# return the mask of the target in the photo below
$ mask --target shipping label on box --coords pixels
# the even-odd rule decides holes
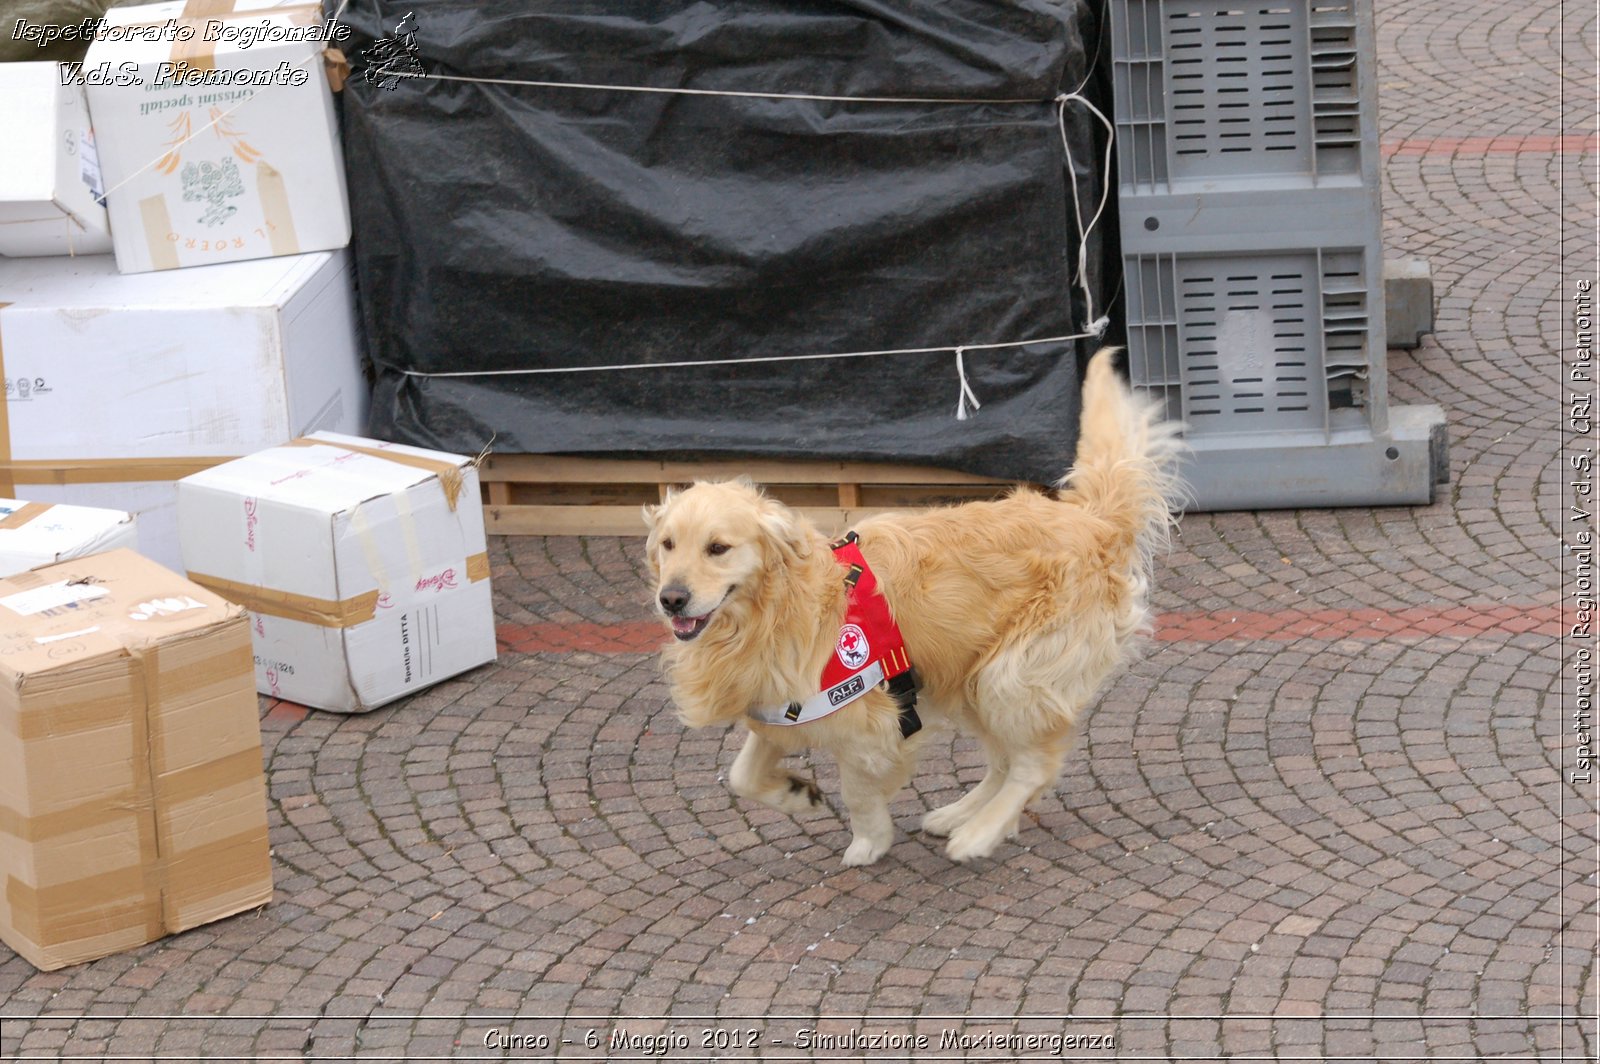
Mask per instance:
[[[270,0],[178,0],[106,12],[107,31],[91,48],[76,75],[86,87],[97,130],[118,267],[125,272],[140,272],[343,247],[351,229],[332,93],[323,72],[322,49],[342,28],[322,22],[319,4]]]
[[[321,433],[187,477],[178,484],[179,535],[190,578],[251,610],[258,691],[308,705],[343,712],[366,711],[496,658],[494,619],[476,468],[469,458],[330,433]]]
[[[90,255],[108,252],[112,246],[94,135],[82,87],[63,77],[64,67],[52,62],[0,63],[0,146],[0,250],[2,256]]]
[[[114,953],[266,903],[272,891],[257,703],[252,684],[247,618],[238,607],[128,550],[116,550],[0,579],[0,880],[0,938],[40,969],[48,970]]]
[[[133,515],[124,511],[0,498],[0,578],[43,565],[125,547],[134,548],[137,540]]]

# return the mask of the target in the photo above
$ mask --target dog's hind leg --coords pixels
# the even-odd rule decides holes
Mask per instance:
[[[1007,775],[992,797],[951,833],[946,852],[951,859],[960,862],[989,856],[1002,841],[1016,833],[1023,808],[1037,794],[1052,783],[1059,772],[1064,754],[1064,744],[1049,742],[1036,748],[1013,753]]]
[[[922,830],[931,835],[943,837],[949,835],[964,824],[996,795],[1005,781],[1009,770],[1009,759],[1004,751],[993,745],[987,745],[988,766],[985,776],[975,787],[960,799],[928,812],[922,822]]]
[[[850,867],[874,863],[888,851],[894,839],[894,828],[888,804],[909,779],[915,760],[914,743],[907,742],[890,754],[873,751],[841,753],[839,757],[842,796],[848,812],[853,838],[843,857],[843,866]]]
[[[791,814],[806,812],[824,806],[822,795],[814,782],[781,770],[778,763],[787,754],[784,749],[752,730],[729,772],[729,786],[734,793],[742,797],[749,798]]]

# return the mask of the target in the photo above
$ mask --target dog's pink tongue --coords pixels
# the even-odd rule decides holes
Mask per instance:
[[[694,630],[698,622],[698,618],[691,618],[679,616],[675,616],[671,618],[671,625],[675,633],[687,634]]]

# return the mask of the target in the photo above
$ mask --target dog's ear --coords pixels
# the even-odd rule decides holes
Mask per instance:
[[[765,535],[785,556],[804,559],[810,556],[811,549],[808,531],[802,519],[793,511],[782,503],[770,498],[762,497],[759,512],[760,525]]]
[[[659,504],[646,504],[642,506],[641,515],[652,541],[649,547],[654,548],[654,534],[660,518],[669,505],[679,493],[677,488],[668,488]]]
[[[664,505],[651,505],[647,504],[642,507],[642,517],[648,530],[644,551],[644,559],[652,578],[659,580],[660,572],[657,550],[659,540],[658,525],[659,517]]]
[[[647,504],[642,507],[641,514],[647,533],[645,548],[645,559],[653,577],[660,577],[657,555],[657,548],[659,544],[659,523],[662,515],[677,494],[676,489],[669,489],[660,504]]]

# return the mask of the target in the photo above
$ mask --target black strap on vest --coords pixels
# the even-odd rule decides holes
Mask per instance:
[[[903,738],[908,738],[922,729],[922,723],[915,707],[921,683],[916,669],[913,667],[886,682],[887,691],[895,700],[899,707],[899,724]]]

